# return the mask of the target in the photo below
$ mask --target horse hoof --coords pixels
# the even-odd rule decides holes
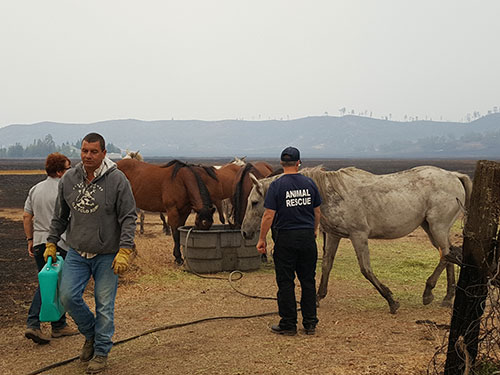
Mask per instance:
[[[176,259],[175,262],[175,264],[179,266],[183,265],[184,261],[183,259]]]
[[[451,300],[443,300],[441,303],[441,307],[452,308],[453,306],[453,304]]]
[[[400,306],[400,303],[396,301],[394,302],[390,305],[390,313],[392,314],[396,314],[396,313]]]
[[[431,295],[424,295],[423,298],[423,305],[427,305],[431,303],[432,302],[434,298],[433,294],[429,294]]]

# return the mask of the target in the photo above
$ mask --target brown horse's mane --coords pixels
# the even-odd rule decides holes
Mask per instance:
[[[218,181],[217,174],[216,176],[215,168],[212,166],[206,166],[197,164],[193,164],[184,162],[177,159],[175,159],[165,164],[160,166],[160,167],[165,168],[169,167],[173,165],[174,165],[174,170],[172,176],[174,179],[180,169],[184,167],[196,167],[203,168],[208,175],[215,180]]]
[[[245,176],[251,172],[258,178],[262,178],[263,176],[255,167],[252,163],[248,163],[242,168],[241,175],[236,185],[232,198],[232,215],[236,223],[239,221],[239,217],[241,213],[242,209],[241,198],[243,194],[243,185]]]
[[[281,167],[279,167],[272,172],[272,173],[267,176],[267,177],[271,177],[276,176],[280,174],[284,173],[284,169]]]
[[[212,207],[212,201],[208,190],[205,184],[198,173],[193,167],[202,167],[207,173],[211,177],[217,179],[214,171],[213,176],[209,173],[205,167],[186,163],[176,159],[171,161],[166,164],[161,166],[162,168],[166,168],[174,165],[174,170],[172,174],[172,179],[174,179],[181,168],[188,168],[192,172],[196,179],[198,186],[200,194],[204,207]]]

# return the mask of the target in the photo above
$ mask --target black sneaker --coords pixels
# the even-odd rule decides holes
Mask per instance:
[[[304,333],[307,335],[315,335],[315,326],[306,326],[308,327],[304,327]]]
[[[272,326],[271,327],[271,331],[274,333],[283,335],[292,336],[297,334],[297,332],[296,328],[292,328],[286,329],[283,328],[279,325],[274,325]]]

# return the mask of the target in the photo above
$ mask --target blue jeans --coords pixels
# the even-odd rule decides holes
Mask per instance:
[[[60,286],[61,301],[66,310],[76,323],[80,332],[88,339],[94,338],[94,351],[96,355],[106,356],[111,349],[113,344],[111,339],[114,332],[114,306],[118,282],[118,276],[114,272],[111,266],[116,254],[99,254],[90,259],[83,258],[75,250],[70,249],[65,259]],[[96,310],[95,316],[82,297],[91,275],[95,280],[94,294]]]
[[[34,296],[28,313],[27,324],[27,328],[40,329],[40,322],[39,317],[41,306],[41,298],[40,289],[38,285]],[[33,249],[34,257],[37,267],[39,273],[45,265],[43,254],[45,250],[45,244],[35,246]],[[67,325],[66,320],[66,316],[64,313],[59,320],[55,322],[51,322],[52,328],[54,330],[58,330],[63,328]],[[58,247],[57,249],[62,257],[65,258],[67,252]]]

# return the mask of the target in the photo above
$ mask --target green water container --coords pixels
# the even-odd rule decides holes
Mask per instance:
[[[57,262],[52,264],[52,257],[49,257],[47,263],[39,273],[38,275],[41,297],[41,307],[39,316],[40,322],[51,322],[58,321],[64,313],[65,311],[60,301],[58,283],[60,279],[62,269],[64,262],[63,258],[59,255],[57,255]]]

